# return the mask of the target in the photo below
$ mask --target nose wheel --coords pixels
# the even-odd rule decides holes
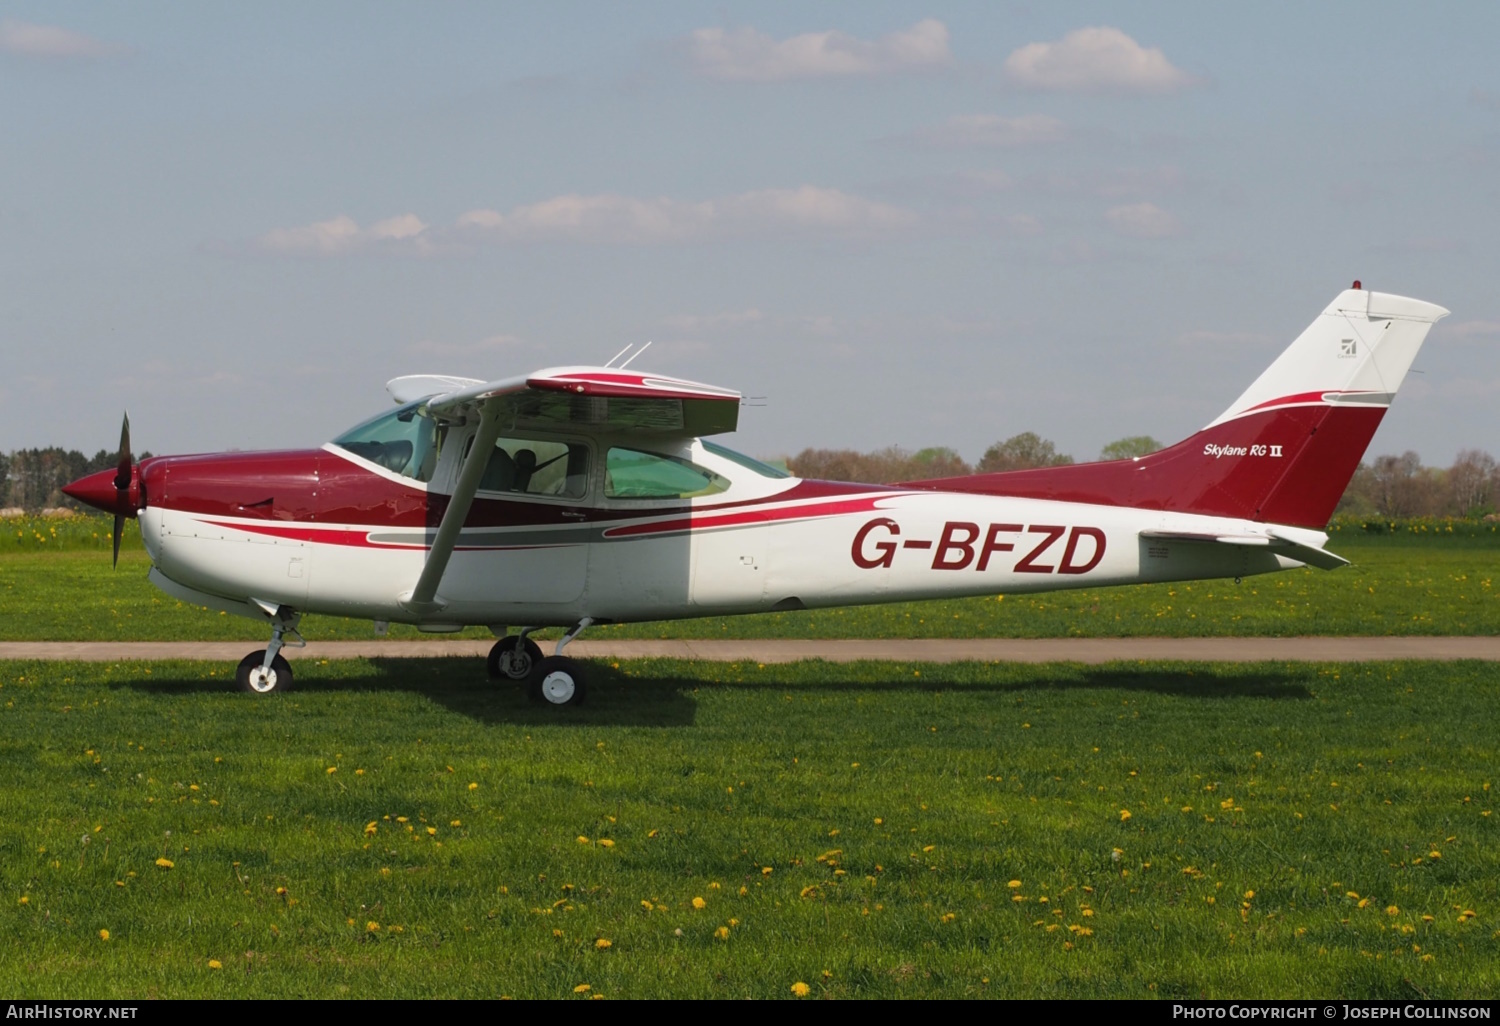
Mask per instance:
[[[540,704],[551,706],[576,706],[583,703],[586,693],[585,681],[580,664],[570,658],[562,656],[553,656],[540,659],[528,684],[528,692],[532,700]]]
[[[262,650],[247,655],[238,665],[236,672],[236,681],[240,690],[258,694],[280,693],[289,690],[293,683],[293,673],[287,661],[277,653],[266,666],[266,652]]]
[[[526,636],[528,631],[502,638],[491,649],[485,662],[489,677],[493,679],[510,680],[519,682],[526,681],[543,658],[540,647]]]

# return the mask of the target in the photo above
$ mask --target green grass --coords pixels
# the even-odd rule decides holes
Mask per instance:
[[[1240,586],[1228,580],[1168,585],[1151,585],[811,611],[592,628],[587,636],[629,638],[830,638],[1149,636],[1428,635],[1500,634],[1500,547],[1483,538],[1359,533],[1332,543],[1355,564],[1334,572],[1305,569],[1247,578]],[[17,551],[0,559],[0,640],[264,640],[265,627],[252,621],[213,613],[177,602],[146,582],[147,557],[141,550],[122,552],[119,568],[112,569],[106,551]],[[371,638],[370,622],[309,615],[303,627],[308,639]],[[416,630],[395,625],[391,637],[419,638]],[[488,636],[481,628],[463,636]]]
[[[226,691],[221,665],[0,663],[4,761],[0,807],[0,990],[17,998],[243,996],[572,996],[580,984],[605,997],[785,997],[799,980],[816,996],[1488,997],[1500,989],[1500,848],[1491,787],[1500,767],[1491,722],[1500,669],[1486,664],[1004,666],[596,664],[590,705],[566,712],[528,707],[514,690],[480,680],[469,660],[301,663],[298,692],[266,699]]]

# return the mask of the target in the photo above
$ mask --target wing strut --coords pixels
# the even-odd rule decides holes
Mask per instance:
[[[461,468],[455,487],[430,548],[427,560],[412,592],[400,602],[405,608],[420,615],[439,611],[447,604],[436,599],[436,594],[462,527],[467,517],[484,471],[501,430],[502,403],[491,401],[483,404],[480,423],[473,442]]]

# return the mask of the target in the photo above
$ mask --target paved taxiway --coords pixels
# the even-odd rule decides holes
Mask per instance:
[[[936,663],[966,661],[1030,663],[1063,662],[1094,664],[1126,660],[1170,660],[1216,662],[1347,662],[1405,660],[1500,660],[1500,637],[1456,637],[1139,638],[843,640],[629,640],[581,639],[568,646],[567,653],[578,658],[615,659],[664,658],[711,661],[777,663],[816,659],[837,662],[864,660]],[[0,660],[31,660],[104,662],[175,660],[238,661],[256,645],[249,642],[0,642]],[[371,640],[310,642],[305,648],[282,650],[291,659],[483,657],[493,642],[486,639],[457,639],[442,641]],[[544,652],[552,652],[553,642],[541,642]]]

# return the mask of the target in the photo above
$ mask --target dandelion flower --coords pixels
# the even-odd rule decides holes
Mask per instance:
[[[1007,885],[1010,889],[1019,889],[1022,885],[1022,881],[1018,879],[1010,880]]]
[[[208,962],[208,967],[213,970],[218,970],[222,968],[222,965],[220,961],[215,959],[210,959]]]
[[[729,928],[726,926],[720,926],[714,931],[714,937],[720,940],[727,940],[729,936]]]
[[[337,766],[331,766],[326,769],[326,774],[332,774],[337,772]]]
[[[1400,910],[1398,906],[1393,904],[1386,908],[1386,913],[1391,916],[1395,916],[1399,914]]]
[[[380,924],[374,920],[366,922],[366,930],[370,933],[377,933],[380,929]]]
[[[576,985],[572,992],[582,994],[587,993],[591,990],[591,986],[586,983]]]
[[[1439,859],[1442,857],[1440,851],[1436,850],[1429,851],[1429,858],[1435,859]]]
[[[456,819],[451,821],[450,827],[457,828],[462,826],[461,820]]]
[[[774,871],[773,867],[766,866],[761,869],[763,875],[771,875]]]
[[[615,843],[613,840],[605,838],[599,841],[600,846],[607,848],[612,848]]]
[[[941,922],[947,923],[948,922],[952,922],[956,919],[956,915],[952,913],[947,913],[941,916]]]
[[[1119,813],[1121,822],[1127,821],[1131,818],[1131,814],[1129,810],[1123,809]]]
[[[793,995],[799,998],[806,997],[810,992],[810,987],[804,982],[798,981],[791,985],[790,990]]]
[[[471,782],[468,786],[468,790],[472,791],[478,789],[479,785],[475,782]]]
[[[706,907],[706,901],[700,896],[695,896],[691,902],[694,909],[701,910]]]
[[[155,865],[164,869],[170,869],[174,868],[174,862],[164,857],[161,857],[155,860]]]
[[[24,895],[18,899],[18,905],[25,905],[29,904],[29,897]]]
[[[377,821],[372,821],[364,827],[364,835],[368,837],[375,836],[377,832]]]
[[[429,825],[426,829],[426,833],[430,836],[434,836],[437,832],[436,828]]]
[[[612,942],[606,938],[601,937],[596,939],[595,944],[596,949],[602,950],[612,948]]]
[[[576,838],[577,843],[585,845],[591,843],[590,839],[586,836],[581,835]]]

